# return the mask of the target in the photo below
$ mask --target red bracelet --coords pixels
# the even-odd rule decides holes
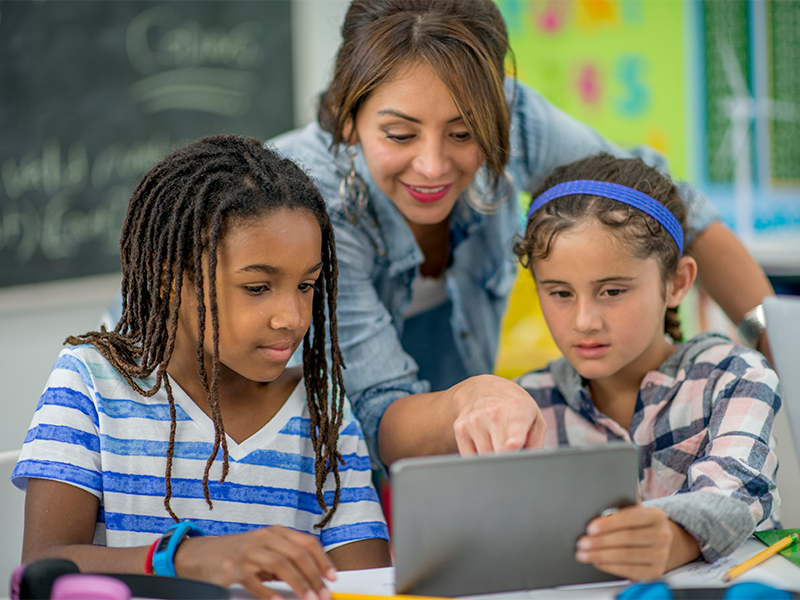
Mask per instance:
[[[152,561],[155,550],[161,538],[158,538],[150,547],[146,557],[145,566],[145,573],[150,575],[154,574]]]

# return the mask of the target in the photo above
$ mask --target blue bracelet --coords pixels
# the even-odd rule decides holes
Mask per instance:
[[[192,537],[205,536],[204,532],[200,528],[190,521],[183,521],[168,528],[158,541],[152,558],[153,574],[161,576],[177,577],[174,564],[174,557],[178,547],[182,543],[186,537]]]

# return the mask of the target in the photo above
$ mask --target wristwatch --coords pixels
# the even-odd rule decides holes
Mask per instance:
[[[741,342],[746,346],[755,349],[761,336],[766,331],[766,321],[763,306],[760,304],[746,313],[737,328],[737,334]]]
[[[203,531],[196,525],[190,521],[183,521],[168,528],[156,544],[152,559],[153,574],[161,576],[177,577],[174,565],[174,557],[178,547],[187,537],[196,537],[205,535]]]

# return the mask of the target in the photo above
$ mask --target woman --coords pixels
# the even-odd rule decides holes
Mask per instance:
[[[271,140],[270,144],[305,168],[325,195],[334,225],[339,261],[339,339],[347,370],[343,373],[347,393],[362,424],[374,462],[387,465],[403,456],[456,452],[469,454],[540,445],[544,427],[537,407],[516,384],[492,375],[503,310],[516,278],[511,243],[519,228],[517,192],[535,188],[554,167],[600,151],[629,156],[586,126],[570,118],[531,89],[503,74],[509,44],[502,16],[492,0],[353,0],[342,27],[343,38],[330,87],[321,99],[319,121]],[[702,284],[735,322],[772,292],[766,276],[704,198],[684,185],[681,192],[693,208],[689,252],[698,262]],[[661,158],[646,150],[635,153],[654,166],[664,167]]]

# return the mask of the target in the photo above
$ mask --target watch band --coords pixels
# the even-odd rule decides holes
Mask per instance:
[[[157,542],[152,558],[152,567],[154,575],[173,577],[177,577],[174,565],[174,557],[178,547],[182,543],[186,537],[196,537],[205,535],[203,531],[196,525],[190,521],[183,521],[169,527]]]
[[[766,329],[766,319],[763,307],[760,303],[759,305],[747,312],[737,327],[737,334],[741,342],[746,346],[754,349],[757,347],[759,340]]]

